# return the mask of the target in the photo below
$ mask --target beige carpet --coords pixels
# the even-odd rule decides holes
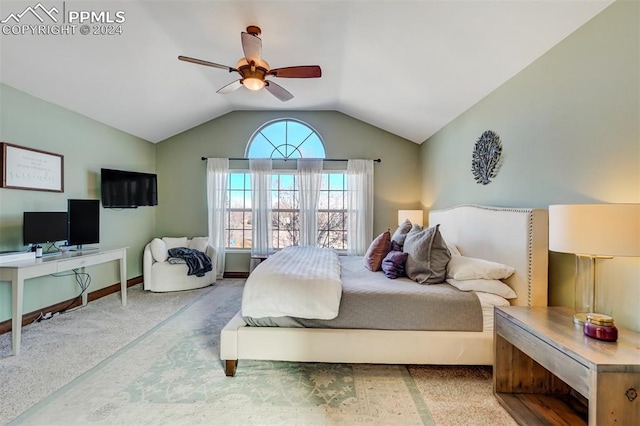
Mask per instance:
[[[93,301],[85,307],[66,314],[58,315],[49,320],[23,327],[22,334],[21,354],[17,357],[11,355],[11,333],[0,334],[0,424],[4,425],[25,410],[125,346],[205,292],[208,288],[182,292],[166,293],[143,292],[141,284],[129,288],[127,307],[122,307],[119,293]],[[225,281],[225,285],[242,285],[244,281]]]
[[[362,422],[372,424],[515,424],[491,395],[490,369],[482,367],[377,366],[371,365],[241,362],[236,378],[225,378],[216,352],[220,327],[237,311],[242,282],[225,280],[215,287],[191,292],[157,295],[131,289],[129,307],[118,309],[119,299],[115,295],[92,303],[94,307],[63,316],[70,318],[65,323],[55,320],[35,325],[31,330],[33,351],[31,362],[44,358],[49,362],[35,365],[36,374],[22,357],[6,357],[3,342],[8,336],[0,336],[0,374],[10,380],[2,383],[0,421],[4,424],[35,402],[41,401],[15,420],[15,424],[350,424]],[[119,311],[122,317],[133,306],[155,318],[150,327],[137,326],[138,332],[123,331],[129,326],[120,323],[113,337],[102,338],[100,329],[113,323],[107,311]],[[43,375],[50,373],[51,381],[64,384],[64,370],[70,383],[53,393],[50,388],[42,389]],[[60,347],[78,346],[70,352],[80,352],[82,356],[66,359]],[[173,312],[158,314],[158,303],[172,306]],[[22,397],[35,387],[37,396]],[[54,345],[39,352],[38,345]],[[39,341],[36,329],[45,328]],[[116,343],[116,335],[128,335]],[[142,308],[145,301],[155,306]],[[108,341],[108,348],[97,348]]]

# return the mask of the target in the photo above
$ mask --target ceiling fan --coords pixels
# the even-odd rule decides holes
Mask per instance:
[[[258,26],[248,26],[245,32],[241,32],[241,38],[244,57],[237,61],[236,68],[185,56],[178,56],[179,60],[227,70],[229,72],[237,72],[242,78],[228,84],[219,89],[217,93],[224,94],[231,93],[244,85],[248,89],[256,91],[264,88],[281,101],[285,102],[293,98],[292,94],[281,86],[266,78],[271,76],[285,78],[321,78],[321,68],[317,65],[295,66],[271,69],[268,63],[262,59],[262,42],[260,38],[261,30]]]

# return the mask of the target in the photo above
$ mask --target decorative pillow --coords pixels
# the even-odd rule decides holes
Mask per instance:
[[[179,247],[186,247],[187,245],[187,237],[163,237],[162,240],[166,245],[167,249],[169,249]]]
[[[188,248],[194,249],[204,253],[209,245],[209,241],[208,237],[193,237],[189,243]]]
[[[513,289],[506,284],[499,280],[489,279],[456,280],[456,279],[449,278],[445,281],[451,285],[462,291],[477,291],[494,294],[502,297],[505,299],[515,299],[517,296]]]
[[[447,278],[452,278],[458,280],[501,280],[510,277],[516,270],[509,266],[483,259],[478,259],[474,257],[458,256],[451,256],[447,270]]]
[[[413,232],[411,231],[415,232],[413,233],[421,231],[424,229],[423,226],[422,226],[418,224],[413,224],[409,232]]]
[[[405,241],[407,235],[412,228],[411,222],[406,218],[402,224],[400,224],[392,236],[391,240],[397,243],[401,248]]]
[[[408,254],[401,251],[390,251],[382,261],[382,269],[386,277],[391,279],[395,279],[399,277],[406,276],[405,271],[405,265],[408,255]]]
[[[402,252],[402,246],[395,241],[391,240],[391,250],[389,251],[398,251]]]
[[[421,284],[435,284],[444,282],[446,277],[447,269],[447,265],[451,256],[439,231],[439,225],[419,231],[415,227],[407,234],[403,248],[403,251],[408,254],[405,267],[407,276]]]
[[[389,231],[386,231],[376,237],[369,247],[364,258],[364,263],[367,268],[372,271],[379,271],[381,268],[382,261],[389,252],[391,248],[391,242],[390,240],[391,236]]]
[[[167,260],[168,256],[168,250],[164,241],[158,238],[154,238],[150,244],[150,250],[154,260],[157,262],[163,262]]]

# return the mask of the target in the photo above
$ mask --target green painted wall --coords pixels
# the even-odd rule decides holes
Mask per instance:
[[[157,144],[157,164],[160,199],[170,199],[169,203],[161,203],[158,210],[158,235],[184,235],[191,236],[207,234],[205,181],[206,165],[200,157],[244,157],[247,143],[255,130],[268,121],[280,118],[295,118],[310,124],[323,138],[328,158],[382,158],[382,163],[375,165],[374,186],[375,190],[374,211],[374,235],[397,225],[397,210],[403,208],[418,208],[420,196],[419,162],[418,158],[419,146],[409,141],[338,112],[332,111],[299,112],[285,111],[237,111],[210,121]],[[249,259],[247,254],[227,254],[226,271],[248,271]]]
[[[22,244],[22,212],[27,211],[66,211],[68,198],[100,198],[100,168],[104,167],[149,172],[155,172],[155,145],[117,130],[81,115],[29,95],[4,84],[0,84],[0,141],[64,155],[64,193],[56,193],[10,189],[0,189],[0,251],[17,251],[26,249]],[[101,208],[100,247],[129,247],[127,259],[127,278],[142,275],[142,248],[153,236],[156,225],[156,207],[148,207],[119,211]],[[79,288],[71,277],[46,277],[27,281],[25,288],[24,312],[31,312],[79,295]],[[89,292],[119,282],[118,267],[116,261],[108,264],[86,268],[92,279]],[[0,282],[0,322],[11,318],[11,287],[9,282]]]
[[[640,202],[640,7],[637,1],[617,1],[593,19],[421,145],[422,187],[422,203],[426,209],[469,203],[505,206],[523,206],[547,208],[549,204]],[[614,259],[598,261],[599,298],[604,311],[614,315],[618,323],[640,330],[640,259]],[[486,130],[493,130],[500,135],[503,145],[503,161],[495,181],[485,186],[476,184],[470,171],[472,151],[476,140]],[[574,255],[550,253],[550,304],[573,306]]]

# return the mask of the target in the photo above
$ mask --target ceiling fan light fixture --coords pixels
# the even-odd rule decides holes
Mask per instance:
[[[244,85],[248,90],[258,91],[264,88],[272,95],[283,102],[291,100],[294,96],[278,84],[265,79],[270,76],[288,78],[316,78],[321,77],[322,73],[319,65],[291,66],[271,69],[269,63],[262,58],[262,41],[259,36],[262,32],[258,26],[248,26],[246,32],[241,33],[242,48],[244,55],[236,62],[236,68],[185,56],[178,56],[179,60],[222,69],[239,74],[240,78],[220,88],[216,93],[225,94],[233,92]]]
[[[265,85],[265,81],[254,77],[249,77],[242,80],[242,84],[249,89],[255,91],[262,89]]]
[[[265,69],[267,72],[270,68],[270,65],[265,60],[261,59],[257,59],[257,61],[254,61],[256,67],[261,67]],[[241,58],[237,61],[236,66],[236,68],[239,69],[243,67],[250,66],[250,64],[247,60],[246,58]]]

